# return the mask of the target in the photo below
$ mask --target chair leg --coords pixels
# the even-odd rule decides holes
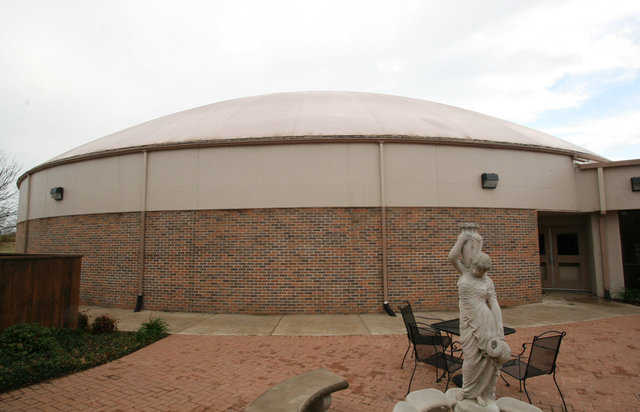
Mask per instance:
[[[499,375],[506,385],[508,388],[510,385],[510,384],[505,378],[502,373],[499,373]]]
[[[526,386],[526,379],[521,382],[523,382],[524,390],[530,404],[532,404],[531,398],[530,397],[527,391]]]
[[[518,365],[518,376],[522,377],[523,375],[524,377],[523,371],[521,370],[522,366],[522,365],[519,361]],[[522,392],[522,379],[519,379],[519,392]],[[519,358],[517,359],[519,360]]]
[[[555,371],[554,369],[553,378],[554,382],[559,393],[561,397],[564,410],[566,412],[568,411],[566,405],[564,398],[557,383],[556,378]]]
[[[448,372],[447,375],[447,384],[446,382],[445,393],[448,389],[449,384],[450,382],[451,376]]]
[[[412,374],[410,380],[408,389],[406,395],[405,393],[405,397],[409,394],[412,383],[412,382],[415,372],[417,364],[417,360],[415,363],[414,361],[414,366]]]
[[[401,369],[403,369],[404,362],[407,354],[408,353],[410,348],[411,348],[411,343],[409,343],[409,345],[407,349],[404,354],[401,366]]]

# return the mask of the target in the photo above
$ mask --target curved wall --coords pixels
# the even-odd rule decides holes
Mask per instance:
[[[31,184],[30,196],[29,219],[44,217],[132,211],[138,211],[142,209],[142,198],[144,173],[143,154],[131,154],[133,155],[118,156],[62,165],[40,171],[35,173],[23,181],[20,188],[19,222],[26,219],[27,200],[29,190]],[[50,198],[50,188],[60,186],[64,188],[64,197],[62,201],[56,201]]]
[[[367,143],[314,144],[220,147],[148,152],[147,211],[186,210],[321,207],[375,207],[380,205],[378,153],[378,145]],[[576,170],[569,156],[527,151],[420,144],[401,144],[385,143],[384,148],[386,205],[400,207],[470,207],[515,208],[562,211],[584,211],[597,209],[597,186],[590,186],[586,171]],[[139,211],[143,209],[144,155],[139,153],[65,164],[36,172],[21,183],[19,222],[26,219],[26,194],[31,184],[30,219],[58,216]],[[501,178],[496,190],[483,190],[480,186],[480,175],[484,172],[497,172]],[[64,200],[58,203],[50,198],[49,189],[56,186],[65,187]]]
[[[361,313],[382,311],[381,213],[379,208],[324,208],[278,208],[222,210],[157,211],[147,212],[145,236],[144,308],[152,310],[239,313]],[[484,249],[492,258],[494,267],[491,273],[502,306],[537,302],[541,299],[536,211],[523,209],[390,207],[387,214],[389,299],[394,307],[409,299],[418,310],[456,308],[456,273],[447,260],[447,255],[459,232],[459,222],[476,221],[484,238]],[[85,304],[131,308],[135,307],[140,231],[140,213],[128,212],[42,218],[29,221],[29,252],[82,253],[81,301]],[[18,225],[19,238],[25,234],[25,222]]]
[[[88,304],[134,308],[137,291],[137,279],[143,268],[145,308],[160,310],[253,313],[346,313],[379,311],[383,296],[382,277],[379,145],[370,143],[312,143],[200,148],[148,152],[145,191],[145,154],[137,153],[65,164],[36,172],[21,183],[18,246],[28,237],[28,252],[83,253],[81,299]],[[419,309],[449,309],[455,307],[456,277],[446,259],[449,247],[455,242],[461,221],[477,221],[485,238],[485,248],[494,261],[493,276],[502,305],[536,302],[541,298],[537,233],[537,211],[588,212],[600,208],[594,170],[578,170],[569,156],[530,151],[406,143],[384,143],[384,179],[387,215],[389,299],[394,305],[409,299]],[[501,179],[496,190],[482,190],[479,176],[484,172],[498,173]],[[56,202],[48,196],[50,187],[64,186],[64,201]],[[30,195],[29,224],[26,231],[27,200]],[[142,260],[139,255],[143,233],[145,254]],[[145,230],[141,230],[142,211],[146,209]],[[607,181],[612,194],[618,187]]]

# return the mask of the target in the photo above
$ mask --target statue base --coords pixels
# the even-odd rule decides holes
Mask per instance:
[[[496,401],[490,400],[486,406],[482,406],[475,401],[469,399],[465,399],[457,402],[454,407],[454,412],[501,412],[496,403]]]
[[[501,398],[496,401],[489,401],[488,405],[484,406],[479,405],[475,400],[466,399],[462,399],[462,389],[458,388],[453,388],[444,393],[435,389],[425,389],[412,392],[406,397],[406,401],[397,402],[392,412],[542,412],[542,410],[532,405],[513,398],[505,397]]]

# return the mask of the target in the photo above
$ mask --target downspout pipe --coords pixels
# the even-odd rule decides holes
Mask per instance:
[[[381,140],[379,143],[379,174],[380,196],[381,219],[382,261],[383,283],[383,295],[384,299],[383,304],[383,308],[389,316],[397,316],[391,308],[388,302],[388,285],[387,242],[386,219],[386,202],[385,198],[384,171],[384,145]]]
[[[607,299],[611,299],[609,287],[609,279],[608,258],[605,227],[606,223],[606,203],[603,167],[597,167],[597,174],[599,198],[600,209],[599,228],[599,233],[602,271],[603,277],[603,283],[604,297]]]
[[[138,312],[142,310],[144,302],[143,301],[144,274],[145,270],[144,261],[146,229],[147,192],[148,182],[148,151],[143,151],[143,184],[141,204],[140,223],[140,231],[138,259],[137,297],[134,312]]]
[[[28,183],[27,189],[26,210],[24,223],[25,225],[24,233],[23,248],[23,253],[28,254],[28,244],[29,230],[30,208],[31,198],[32,178],[32,174],[27,174],[27,185]]]

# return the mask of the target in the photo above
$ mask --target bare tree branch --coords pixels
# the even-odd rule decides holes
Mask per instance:
[[[0,152],[0,234],[15,230],[17,215],[17,195],[16,181],[21,169],[15,160]]]

